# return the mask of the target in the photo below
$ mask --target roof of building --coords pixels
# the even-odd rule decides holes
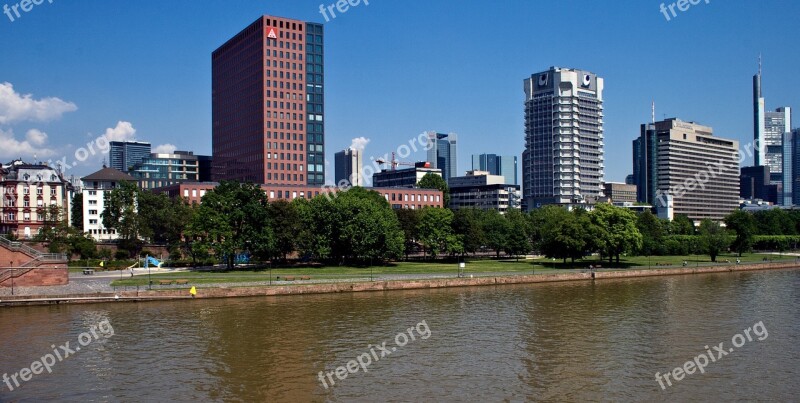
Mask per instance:
[[[104,167],[104,168],[87,176],[82,178],[82,180],[87,181],[136,181],[137,179],[125,173],[118,170],[112,168]]]

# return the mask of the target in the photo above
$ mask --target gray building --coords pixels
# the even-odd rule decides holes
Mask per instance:
[[[510,208],[520,209],[521,205],[521,194],[519,185],[506,183],[505,177],[498,175],[493,175],[488,172],[472,170],[467,172],[467,176],[452,177],[450,183],[450,205],[451,209],[472,208],[484,210],[496,210],[504,214]]]
[[[210,181],[210,159],[206,156],[198,156],[189,151],[175,151],[171,153],[153,153],[134,166],[130,172],[131,176],[137,179],[139,186],[143,189],[153,189],[163,187],[182,182],[201,182]],[[201,170],[201,161],[207,161],[205,170]]]
[[[783,158],[782,187],[782,205],[789,206],[800,205],[800,129],[795,129],[784,134],[783,143],[783,150],[784,154]]]
[[[450,178],[457,175],[458,170],[457,165],[457,135],[454,133],[447,134],[430,131],[426,132],[427,138],[427,142],[426,146],[427,152],[427,161],[431,164],[431,168],[442,170],[442,176],[448,183]]]
[[[373,174],[372,185],[374,188],[395,187],[406,187],[410,188],[415,187],[420,180],[429,172],[442,177],[442,170],[438,169],[432,168],[430,163],[426,162],[417,162],[413,168],[401,169],[387,169],[377,173]]]
[[[606,182],[604,185],[604,190],[605,196],[609,198],[612,203],[616,205],[621,204],[634,204],[637,200],[637,189],[636,185],[612,182]]]
[[[335,154],[335,185],[345,184],[348,186],[365,186],[363,175],[363,157],[361,151],[348,148]]]
[[[525,104],[525,149],[522,160],[523,192],[524,202],[529,210],[548,204],[557,204],[569,207],[593,203],[603,195],[604,166],[603,115],[603,79],[595,74],[584,70],[552,67],[546,71],[534,74],[524,80]]]
[[[633,146],[641,145],[646,151],[641,155],[647,155],[646,164],[635,164],[634,169],[638,175],[637,184],[641,183],[648,189],[655,189],[655,194],[650,194],[650,190],[646,190],[644,194],[649,200],[638,200],[656,206],[661,217],[673,217],[677,214],[685,215],[697,222],[707,218],[718,221],[723,219],[726,215],[738,208],[740,187],[738,155],[738,141],[713,136],[713,128],[673,118],[643,126],[646,130]]]
[[[762,92],[762,78],[760,65],[759,72],[753,78],[754,137],[754,139],[760,147],[757,147],[754,166],[764,165],[770,167],[770,184],[780,184],[783,180],[782,170],[784,165],[782,161],[784,149],[783,144],[784,134],[790,132],[792,127],[791,108],[787,107],[782,107],[772,111],[766,111],[766,102]]]
[[[110,168],[123,172],[127,172],[137,164],[141,162],[151,154],[151,144],[148,142],[126,141],[122,142],[116,141],[109,142],[110,147],[109,152],[109,164]]]
[[[506,184],[518,184],[518,178],[517,169],[518,161],[516,156],[501,156],[494,154],[472,154],[472,170],[489,172],[492,175],[502,175]]]

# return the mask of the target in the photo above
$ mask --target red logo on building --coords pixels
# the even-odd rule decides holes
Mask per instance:
[[[278,37],[278,33],[277,29],[273,27],[274,28],[269,28],[267,35],[268,38],[273,39],[277,39]]]

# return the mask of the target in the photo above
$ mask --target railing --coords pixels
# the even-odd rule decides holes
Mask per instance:
[[[8,249],[16,251],[21,251],[34,257],[37,257],[43,254],[39,251],[20,242],[15,241],[11,241],[3,236],[0,236],[0,245],[5,245]]]
[[[38,262],[64,262],[68,261],[68,256],[65,254],[49,253],[44,253],[37,250],[20,242],[11,241],[3,236],[0,236],[0,245],[3,245],[13,251],[20,251],[34,258],[19,267],[29,267]]]

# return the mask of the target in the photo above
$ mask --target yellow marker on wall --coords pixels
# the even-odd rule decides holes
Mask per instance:
[[[190,294],[192,295],[193,298],[197,293],[197,291],[195,286],[192,286],[190,290]]]

